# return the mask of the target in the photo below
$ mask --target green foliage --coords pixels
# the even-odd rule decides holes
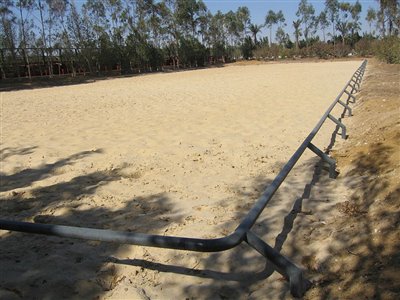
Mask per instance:
[[[354,48],[356,52],[357,55],[362,56],[369,56],[374,54],[374,49],[376,41],[374,39],[368,38],[362,38],[356,43]]]
[[[208,52],[206,48],[195,38],[191,37],[185,38],[182,37],[180,40],[180,45],[178,53],[180,58],[183,65],[191,67],[198,66],[204,66],[206,60],[208,56]]]
[[[280,58],[291,58],[295,56],[297,51],[293,48],[288,48],[280,46],[276,44],[272,44],[271,46],[265,45],[257,47],[253,52],[254,57],[259,60],[272,60],[270,59],[276,60]]]
[[[392,37],[387,37],[375,43],[375,53],[380,60],[387,62],[385,63],[394,64],[400,64],[400,38],[396,36],[390,36]]]
[[[317,56],[318,58],[325,59],[332,57],[334,53],[333,49],[333,45],[321,42],[315,42],[311,47],[311,54],[312,52],[313,56]]]
[[[249,9],[243,6],[234,11],[210,13],[203,0],[90,0],[78,1],[50,0],[2,0],[0,4],[0,46],[2,50],[0,60],[0,78],[28,76],[62,74],[72,73],[74,75],[89,72],[93,74],[114,71],[118,73],[152,71],[168,66],[175,68],[201,66],[210,62],[227,62],[240,58],[274,59],[295,57],[343,57],[354,51],[359,55],[376,55],[383,60],[392,63],[399,62],[399,1],[379,1],[379,9],[368,9],[365,20],[369,25],[369,35],[360,36],[362,7],[359,1],[326,0],[324,9],[316,13],[311,0],[299,0],[296,20],[288,27],[282,11],[269,10],[265,17],[265,24],[260,25],[252,23]],[[383,40],[375,40],[376,33],[372,28],[376,26]],[[329,30],[329,43],[325,43],[325,30]],[[264,25],[268,28],[267,39],[261,29]],[[288,33],[294,33],[294,44],[289,38]],[[320,42],[320,31],[324,42]]]
[[[118,62],[117,56],[115,55],[115,51],[113,43],[110,41],[109,36],[105,33],[101,35],[99,40],[100,44],[100,52],[98,56],[98,64],[104,67],[108,70],[112,70],[113,66],[117,64]]]
[[[225,45],[221,42],[216,42],[218,43],[214,43],[212,48],[211,49],[211,55],[218,58],[218,57],[222,57],[225,56],[226,52]]]
[[[269,27],[269,37],[270,47],[272,44],[272,29],[273,25],[279,24],[279,27],[282,28],[284,24],[285,20],[282,10],[279,10],[279,11],[275,13],[273,10],[269,10],[268,13],[265,18],[265,25],[268,29]]]
[[[255,48],[255,46],[251,38],[250,37],[246,37],[243,44],[242,45],[241,50],[242,48],[242,52],[243,58],[248,59],[253,57],[253,51]]]
[[[253,35],[254,40],[254,44],[257,45],[258,43],[257,39],[257,35],[261,30],[263,26],[261,25],[254,24],[250,24],[249,29],[250,31]]]
[[[164,62],[164,55],[163,50],[159,48],[150,43],[145,39],[138,34],[133,33],[128,36],[124,52],[121,52],[120,57],[115,55],[117,53],[114,48],[114,56],[117,58],[114,58],[114,64],[119,63],[126,68],[128,65],[135,69],[137,68],[141,70],[157,70]]]
[[[276,36],[275,38],[279,45],[283,46],[288,42],[289,38],[288,34],[286,34],[282,27],[279,27],[276,32]]]
[[[313,30],[314,24],[313,19],[314,21],[315,15],[314,17],[315,11],[313,5],[306,0],[301,0],[298,6],[298,9],[295,16],[299,17],[304,26],[304,31],[303,31],[306,42],[307,44],[308,42],[309,37]]]

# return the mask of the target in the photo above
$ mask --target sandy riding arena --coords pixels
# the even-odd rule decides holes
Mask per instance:
[[[256,199],[312,129],[362,61],[332,62],[238,65],[191,71],[103,80],[78,85],[6,92],[1,93],[1,157],[0,218],[168,235],[207,238],[221,237],[232,232]],[[211,254],[141,247],[0,231],[0,298],[44,298],[181,299],[284,298],[289,295],[288,285],[281,275],[273,271],[261,256],[245,244],[227,252]],[[303,237],[297,248],[292,245],[297,237],[291,235],[291,212],[297,198],[314,198],[324,206],[343,195],[340,186],[326,194],[316,188],[311,195],[307,195],[307,185],[318,176],[329,181],[326,171],[316,174],[314,170],[318,160],[313,153],[307,151],[263,213],[254,229],[262,238],[302,267],[307,268],[307,239]],[[324,150],[331,142],[334,124],[328,120],[312,143]],[[327,255],[325,242],[314,246],[320,248],[320,255]],[[304,218],[313,218],[311,211],[304,210]],[[338,108],[333,111],[338,115],[343,110]]]

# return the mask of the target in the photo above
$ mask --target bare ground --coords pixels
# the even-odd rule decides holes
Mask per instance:
[[[337,160],[341,174],[338,179],[350,190],[348,199],[337,204],[334,208],[339,215],[329,225],[329,233],[315,230],[310,237],[313,241],[329,241],[328,235],[334,236],[335,243],[329,246],[329,255],[325,260],[319,261],[315,259],[315,253],[310,253],[308,271],[311,277],[315,279],[315,286],[306,295],[305,299],[399,299],[400,295],[400,171],[400,98],[400,71],[399,65],[387,65],[371,59],[364,81],[362,90],[359,94],[353,117],[346,120],[350,134],[349,138],[334,148],[333,155]]]

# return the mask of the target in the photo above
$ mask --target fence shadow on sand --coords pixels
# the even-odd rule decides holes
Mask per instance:
[[[21,189],[13,192],[14,188],[28,187],[32,182],[51,177],[59,167],[73,163],[76,159],[83,159],[87,156],[102,153],[80,152],[38,169],[28,169],[2,178],[9,184],[3,186],[3,191],[12,191],[6,198],[0,199],[0,218],[15,220],[32,220],[36,222],[120,230],[137,231],[152,233],[162,231],[168,224],[162,217],[166,213],[171,222],[181,222],[181,217],[175,210],[169,198],[164,193],[129,199],[121,203],[114,202],[112,206],[103,205],[105,201],[93,202],[97,189],[121,178],[120,170],[97,171],[87,174],[77,176],[67,181],[31,189],[25,193]],[[103,294],[115,287],[117,275],[115,266],[107,261],[113,255],[123,246],[111,243],[105,243],[14,232],[3,232],[0,238],[0,268],[4,276],[0,276],[0,298],[24,298],[28,297],[49,298],[59,298],[61,294],[66,297],[92,298]],[[31,151],[14,151],[20,155],[27,154]]]

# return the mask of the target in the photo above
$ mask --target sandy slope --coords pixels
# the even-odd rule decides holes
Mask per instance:
[[[238,66],[109,80],[73,86],[1,93],[1,217],[17,219],[173,235],[204,237],[219,237],[232,231],[259,194],[310,131],[361,62],[338,62]],[[0,243],[0,270],[0,285],[3,295],[49,297],[100,297],[183,298],[226,297],[256,295],[287,296],[287,286],[276,273],[267,280],[259,280],[252,274],[264,268],[263,259],[245,245],[222,254],[203,254],[62,239],[2,232]],[[307,153],[264,214],[257,232],[272,243],[279,233],[282,244],[287,238],[282,230],[284,218],[291,210],[294,200],[303,194],[304,186],[311,180],[315,161],[313,153]],[[327,146],[334,126],[327,122],[314,142],[322,148]]]
[[[309,237],[313,244],[327,244],[330,255],[324,258],[318,257],[318,251],[311,250],[309,257],[314,267],[310,268],[307,275],[316,280],[314,288],[307,293],[306,299],[396,299],[400,298],[400,251],[400,175],[400,66],[385,64],[370,58],[361,91],[357,96],[357,103],[353,106],[354,116],[345,120],[350,136],[346,141],[338,141],[332,154],[337,160],[341,173],[335,182],[340,185],[346,197],[330,211],[326,211],[321,206],[317,215],[325,218],[329,215],[337,215],[325,226],[330,230],[314,230]],[[303,223],[297,230],[307,232],[307,224]]]

